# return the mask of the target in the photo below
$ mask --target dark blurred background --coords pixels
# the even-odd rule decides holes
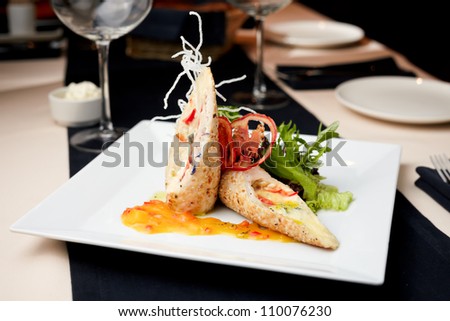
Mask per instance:
[[[446,35],[450,28],[448,12],[444,7],[445,2],[434,0],[429,0],[425,2],[418,1],[386,0],[369,1],[353,0],[302,0],[301,3],[335,20],[354,24],[364,29],[368,37],[375,39],[402,54],[417,66],[438,78],[450,82],[450,47],[447,43]]]
[[[447,43],[446,35],[449,27],[448,11],[444,8],[445,2],[434,0],[422,2],[382,0],[372,1],[350,0],[301,0],[299,2],[335,20],[357,25],[364,29],[368,37],[375,39],[402,54],[414,64],[443,81],[450,81],[450,47]],[[48,0],[35,0],[37,8],[37,17],[41,22],[40,28],[45,28],[45,21],[51,21],[52,13]],[[7,33],[6,0],[0,0],[0,33]],[[171,1],[158,0],[163,3]]]

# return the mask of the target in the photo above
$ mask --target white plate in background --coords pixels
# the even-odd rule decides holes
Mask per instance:
[[[400,146],[396,145],[337,139],[332,139],[332,147],[339,145],[338,155],[325,160],[325,166],[320,169],[320,173],[327,177],[324,183],[337,186],[340,190],[353,192],[355,200],[345,212],[318,211],[319,218],[336,236],[340,242],[340,247],[335,252],[296,242],[259,241],[242,239],[222,235],[204,236],[190,236],[172,233],[162,234],[146,234],[140,233],[122,224],[121,215],[126,208],[141,204],[157,192],[164,191],[164,167],[161,161],[166,153],[167,142],[171,141],[174,131],[174,123],[142,121],[128,132],[37,206],[11,226],[12,231],[60,240],[88,244],[178,258],[324,278],[369,284],[382,284],[384,279],[400,157]],[[222,206],[217,206],[210,215],[231,222],[241,222],[245,218]],[[303,135],[307,141],[312,141],[313,136]]]
[[[336,87],[335,94],[338,101],[346,107],[362,114],[384,120],[404,123],[419,124],[430,124],[450,122],[450,84],[442,81],[403,76],[369,76],[350,80],[343,83]]]
[[[265,38],[274,42],[287,45],[312,48],[326,48],[337,47],[356,43],[364,37],[365,33],[360,27],[347,23],[332,21],[323,21],[309,20],[307,21],[293,21],[267,24],[265,31]]]

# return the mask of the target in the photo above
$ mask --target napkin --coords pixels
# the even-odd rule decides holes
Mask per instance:
[[[329,65],[317,67],[305,66],[296,66],[278,65],[277,70],[279,78],[292,88],[297,89],[327,89],[334,88],[341,83],[348,80],[360,77],[379,75],[388,75],[415,76],[414,73],[400,69],[392,57],[377,59],[354,63]],[[304,75],[305,72],[308,72],[312,75]]]
[[[436,201],[443,207],[450,212],[450,184],[443,181],[435,170],[424,166],[420,166],[416,168],[416,172],[421,176],[416,180],[415,185],[421,189]]]

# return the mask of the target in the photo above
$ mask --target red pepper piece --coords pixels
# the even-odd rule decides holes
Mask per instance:
[[[187,125],[188,125],[194,120],[196,112],[196,109],[194,108],[191,113],[190,113],[188,117],[187,117],[182,121]]]

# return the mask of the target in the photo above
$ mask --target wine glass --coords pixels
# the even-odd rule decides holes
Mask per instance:
[[[76,33],[86,38],[95,42],[98,51],[99,71],[99,78],[102,97],[102,110],[99,127],[92,129],[86,129],[77,133],[70,138],[70,144],[74,147],[83,151],[99,153],[108,145],[121,136],[127,130],[124,128],[114,128],[111,118],[111,114],[109,88],[108,65],[109,51],[110,42],[128,33],[141,23],[151,10],[153,0],[51,0],[52,7],[58,18],[69,28]]]
[[[264,21],[266,16],[277,11],[291,3],[293,0],[226,0],[232,5],[242,10],[255,19],[256,35],[256,65],[253,88],[251,92],[236,92],[231,99],[234,103],[241,105],[249,106],[256,110],[268,110],[277,109],[286,106],[289,101],[288,97],[282,91],[276,90],[268,90],[265,83],[263,69],[264,47]]]

